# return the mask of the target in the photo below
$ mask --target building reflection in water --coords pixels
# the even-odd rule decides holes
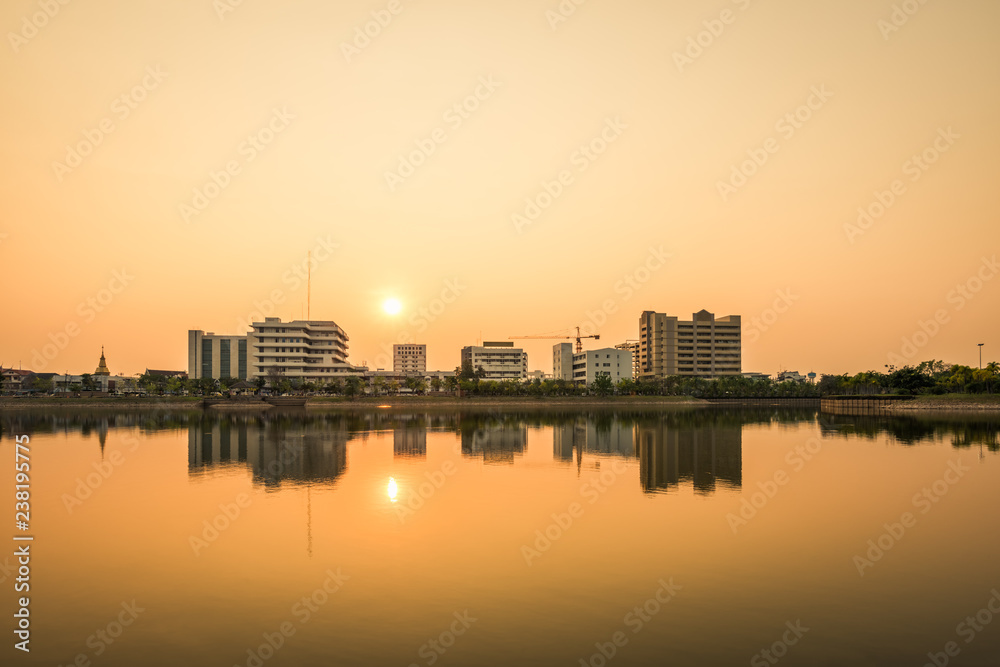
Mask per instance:
[[[303,484],[317,483],[332,484],[347,470],[347,431],[344,427],[326,423],[311,423],[292,420],[255,417],[247,419],[222,417],[190,424],[188,428],[188,469],[190,475],[200,475],[214,468],[229,466],[246,467],[251,470],[254,483],[270,488],[278,488],[282,483]]]
[[[621,419],[600,415],[595,416],[582,416],[566,422],[554,425],[554,458],[559,461],[572,462],[576,450],[578,457],[584,453],[610,455],[631,458],[635,456],[635,443],[634,436],[635,422],[630,419]]]
[[[462,454],[471,458],[481,458],[486,464],[512,464],[516,456],[523,455],[527,442],[527,426],[524,422],[505,421],[481,423],[464,422],[460,425]]]
[[[636,425],[635,430],[640,467],[640,485],[646,493],[667,492],[677,489],[681,483],[691,483],[697,494],[712,494],[718,485],[738,490],[742,485],[742,425],[711,424],[700,426],[675,427],[664,423],[644,424],[640,422]]]
[[[419,424],[407,424],[393,429],[393,458],[426,458],[427,448],[427,427]]]

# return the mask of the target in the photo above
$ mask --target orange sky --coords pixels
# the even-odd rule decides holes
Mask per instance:
[[[465,344],[593,322],[606,345],[637,337],[637,317],[644,308],[685,316],[699,309],[745,316],[743,370],[842,372],[882,368],[891,352],[913,361],[931,358],[976,365],[978,342],[985,343],[984,361],[1000,357],[998,267],[982,263],[997,252],[997,161],[1000,145],[1000,43],[994,38],[1000,6],[988,0],[918,5],[914,15],[893,14],[893,2],[590,2],[559,22],[557,0],[474,3],[440,0],[341,3],[245,1],[226,12],[223,2],[71,2],[47,18],[37,1],[10,0],[0,10],[7,51],[0,64],[6,98],[0,246],[4,323],[0,330],[0,363],[48,371],[92,372],[103,344],[113,373],[185,367],[187,329],[237,333],[242,322],[277,292],[276,315],[301,317],[307,290],[292,268],[325,244],[336,248],[313,272],[312,317],[337,321],[351,337],[351,361],[382,365],[381,348],[405,333],[428,345],[431,368],[453,369]],[[551,371],[551,340],[526,345],[530,367]],[[941,323],[911,352],[902,348],[937,312]],[[859,206],[879,212],[879,198],[889,206],[865,229],[855,227]],[[52,339],[65,344],[43,367],[31,361]],[[404,311],[393,319],[380,309],[386,297],[400,298]],[[785,313],[769,316],[779,290],[793,295]],[[435,304],[450,280],[461,293],[447,305]],[[647,275],[651,247],[670,256]],[[732,169],[752,157],[745,181],[731,179]],[[412,172],[399,161],[423,145]],[[926,150],[930,165],[911,161]],[[525,198],[543,205],[536,217]]]

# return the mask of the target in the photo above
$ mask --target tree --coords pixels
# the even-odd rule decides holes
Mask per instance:
[[[456,378],[460,381],[467,380],[472,380],[477,377],[475,369],[474,370],[470,361],[463,361],[461,365],[455,369]]]
[[[443,384],[441,378],[436,376],[432,378],[430,385],[433,392],[438,392],[441,390]]]
[[[30,377],[28,389],[30,392],[37,393],[48,393],[52,391],[53,387],[53,382],[51,378],[45,378],[35,375]]]
[[[81,376],[82,387],[84,391],[97,391],[97,384],[92,375],[88,373],[86,373]]]
[[[182,392],[184,388],[184,380],[181,378],[175,376],[168,379],[165,388],[166,391],[171,394],[178,394]]]
[[[262,391],[267,383],[267,379],[263,377],[258,377],[254,379],[254,384],[258,393]]]
[[[354,397],[363,393],[363,379],[357,376],[350,376],[345,379],[344,393],[348,397]]]
[[[266,374],[267,386],[275,390],[278,387],[279,383],[284,376],[284,372],[282,368],[276,365],[268,368]]]
[[[614,392],[614,384],[609,374],[605,373],[599,373],[595,378],[594,382],[591,383],[590,390],[601,396],[606,396]]]
[[[196,381],[198,390],[203,396],[217,391],[218,387],[218,381],[212,378],[201,378]]]
[[[373,392],[375,396],[380,395],[384,389],[386,385],[386,380],[381,376],[376,376],[372,383]]]
[[[627,378],[621,378],[617,384],[617,390],[620,394],[629,395],[636,391],[637,383],[631,378],[625,377]]]

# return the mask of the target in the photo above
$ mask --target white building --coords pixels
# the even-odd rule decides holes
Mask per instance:
[[[426,344],[395,344],[392,346],[393,354],[393,372],[406,375],[421,375],[426,373]]]
[[[573,381],[573,347],[571,343],[558,343],[553,346],[553,378],[569,381]]]
[[[515,348],[513,342],[500,341],[502,342],[484,342],[482,346],[468,346],[463,348],[461,354],[462,364],[470,363],[474,371],[481,367],[485,370],[485,379],[497,380],[510,379],[523,380],[527,378],[528,367],[527,354],[521,348]]]
[[[640,369],[640,365],[639,361],[640,357],[640,341],[627,341],[614,346],[617,349],[630,350],[633,355],[633,378],[638,380]]]
[[[336,377],[362,374],[368,369],[351,365],[347,360],[348,336],[334,321],[313,321],[297,320],[285,323],[278,318],[265,318],[264,322],[252,323],[253,330],[248,336],[251,350],[249,356],[249,374],[251,378],[279,375],[290,380],[299,379],[303,381],[326,382]]]
[[[134,394],[143,391],[139,385],[137,377],[127,376],[116,376],[92,374],[91,379],[95,387],[92,391],[106,392],[112,394]],[[68,393],[74,390],[83,390],[83,376],[71,374],[53,374],[51,378],[53,388],[52,392],[57,394]]]
[[[633,355],[631,350],[624,350],[612,348],[595,349],[573,354],[573,381],[591,385],[599,375],[609,375],[613,383],[617,384],[622,379],[632,379],[633,367]]]

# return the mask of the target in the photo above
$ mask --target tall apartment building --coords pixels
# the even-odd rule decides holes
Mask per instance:
[[[513,342],[500,341],[502,342],[484,342],[482,346],[465,346],[461,352],[461,360],[463,365],[468,362],[475,371],[480,367],[484,369],[486,379],[514,379],[523,380],[527,378],[528,367],[527,354],[521,348],[515,348]]]
[[[347,359],[349,337],[334,321],[313,321],[297,320],[285,323],[278,318],[265,318],[264,322],[252,323],[253,330],[248,336],[251,348],[249,361],[251,377],[266,377],[275,374],[294,380],[326,382],[338,376],[361,374],[367,369],[351,365]]]
[[[411,375],[422,375],[426,373],[426,344],[395,344],[392,346],[393,354],[393,372],[398,374]]]
[[[248,347],[249,343],[247,335],[220,335],[200,330],[188,330],[188,377],[192,379],[212,378],[217,379],[227,378],[248,379],[250,370],[248,363]]]
[[[741,317],[733,315],[717,318],[705,309],[693,314],[691,321],[680,321],[677,317],[651,311],[643,311],[639,321],[639,377],[643,379],[657,379],[669,376],[689,376],[714,377],[741,374]]]
[[[631,352],[633,356],[633,365],[632,378],[636,380],[639,376],[640,366],[640,345],[639,341],[629,341],[615,345],[615,349],[623,350],[627,350]]]

